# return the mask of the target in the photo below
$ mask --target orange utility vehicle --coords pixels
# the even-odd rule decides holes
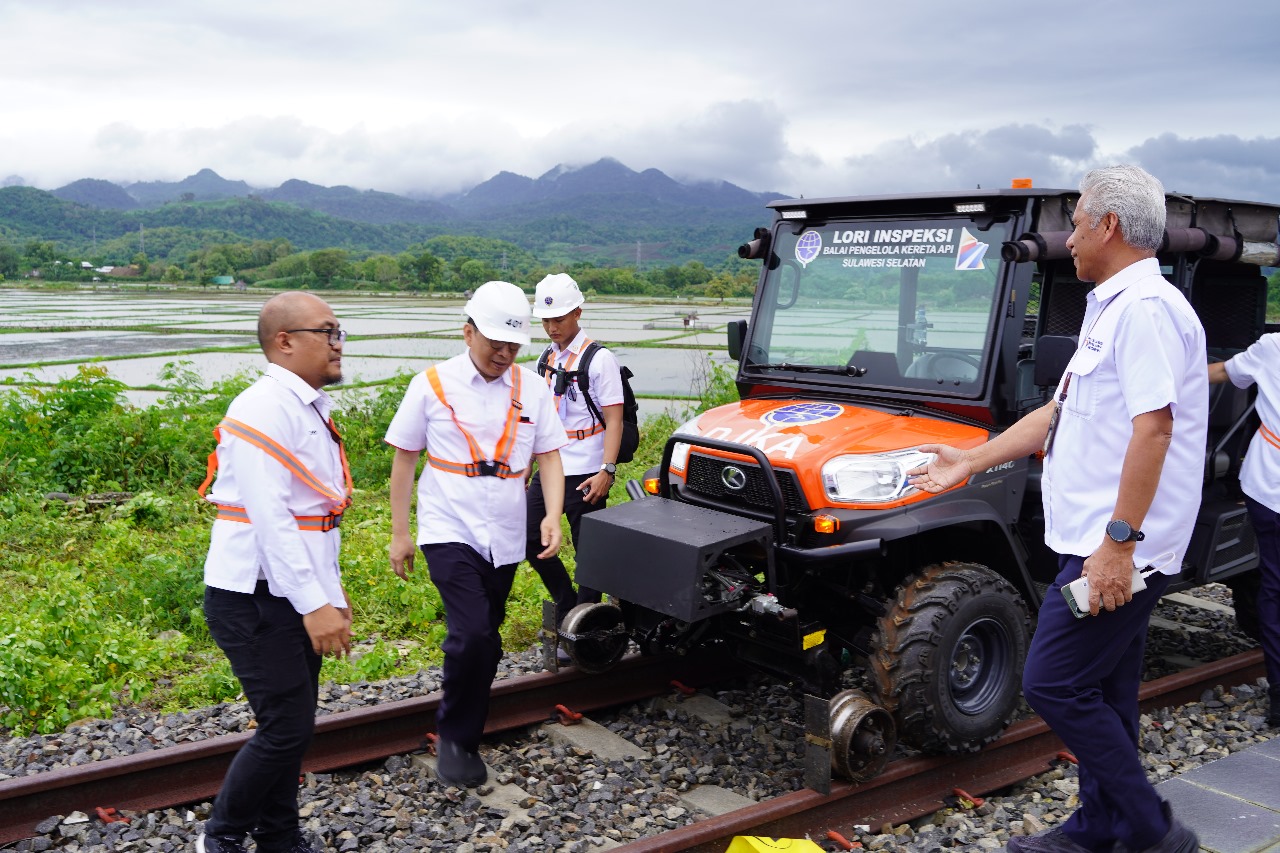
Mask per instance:
[[[553,633],[585,672],[611,667],[632,640],[646,653],[677,653],[699,644],[727,644],[738,657],[793,679],[820,699],[809,743],[829,746],[836,770],[853,779],[878,773],[896,737],[926,751],[972,751],[1001,734],[1017,710],[1033,612],[1058,569],[1044,543],[1037,457],[992,467],[942,495],[925,494],[908,485],[906,472],[926,460],[918,444],[978,445],[1047,401],[1074,350],[1090,284],[1077,280],[1066,244],[1077,191],[1015,189],[1007,190],[773,202],[774,220],[739,251],[764,263],[749,321],[732,322],[727,330],[741,401],[705,412],[681,426],[668,442],[647,494],[631,483],[632,501],[583,517],[576,580],[608,594],[610,601],[577,607]],[[1211,357],[1227,358],[1265,333],[1266,268],[1278,265],[1277,206],[1168,194],[1168,227],[1160,264],[1203,318]],[[1254,428],[1249,393],[1214,385],[1203,504],[1183,570],[1171,590],[1218,580],[1233,583],[1243,621],[1258,557],[1237,480],[1240,460]],[[868,690],[840,692],[852,663],[866,665]],[[1121,460],[1081,460],[1081,464],[1118,465]]]

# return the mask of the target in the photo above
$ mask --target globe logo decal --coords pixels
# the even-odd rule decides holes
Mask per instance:
[[[831,420],[841,415],[843,411],[843,406],[833,403],[809,402],[783,406],[768,413],[761,418],[761,422],[774,426],[787,426],[810,425]]]
[[[801,235],[796,244],[795,253],[797,259],[804,267],[821,253],[822,243],[821,234],[816,231],[808,231]]]

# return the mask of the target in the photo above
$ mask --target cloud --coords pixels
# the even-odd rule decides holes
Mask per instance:
[[[823,163],[795,170],[793,180],[801,186],[803,195],[856,195],[941,190],[1008,187],[1013,178],[1031,177],[1035,186],[1050,187],[1075,186],[1086,167],[1096,159],[1098,146],[1090,129],[1079,124],[1056,128],[1030,124],[1010,124],[985,130],[974,129],[943,134],[932,138],[906,137],[879,144],[870,153],[851,155],[836,163]]]
[[[1280,202],[1280,137],[1244,139],[1231,135],[1184,139],[1172,133],[1164,133],[1130,149],[1129,158],[1161,179],[1167,189],[1180,191],[1195,195],[1214,195],[1226,198]]]

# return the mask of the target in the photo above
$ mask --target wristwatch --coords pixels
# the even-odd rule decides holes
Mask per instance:
[[[612,477],[616,477],[616,464],[612,463],[605,463],[601,465],[600,470],[607,473]]]
[[[1135,542],[1139,542],[1145,540],[1145,534],[1138,530],[1135,530],[1128,522],[1118,519],[1114,519],[1107,524],[1106,528],[1106,532],[1109,538],[1118,543]]]

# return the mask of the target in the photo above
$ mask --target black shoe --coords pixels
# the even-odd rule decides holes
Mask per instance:
[[[196,853],[247,853],[242,842],[202,833],[196,840],[195,845]]]
[[[468,751],[455,742],[439,738],[436,745],[437,759],[436,775],[442,783],[456,787],[476,787],[487,781],[487,768],[476,751]]]
[[[298,831],[294,833],[292,841],[285,843],[283,847],[273,839],[255,838],[257,853],[320,853],[321,848],[312,845],[303,832]]]

